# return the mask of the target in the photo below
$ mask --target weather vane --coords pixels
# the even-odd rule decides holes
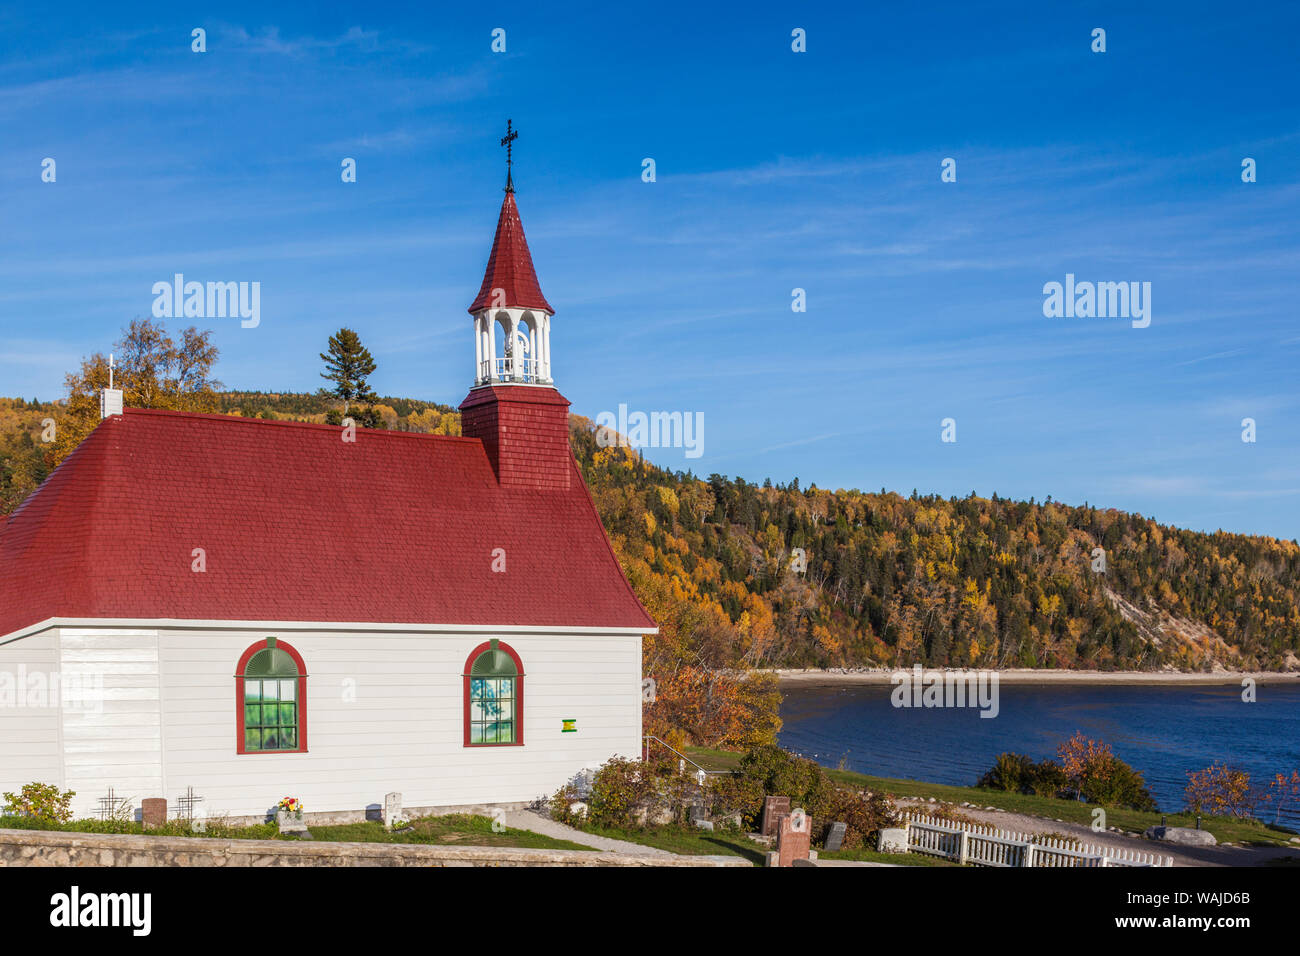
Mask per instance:
[[[507,150],[507,158],[508,174],[506,190],[513,191],[512,174],[512,149],[513,141],[518,138],[518,132],[512,128],[512,120],[508,118],[507,125],[507,135],[500,140],[500,145],[505,146]]]

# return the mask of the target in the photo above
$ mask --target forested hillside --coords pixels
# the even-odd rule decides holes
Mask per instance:
[[[679,473],[656,468],[625,447],[600,447],[591,421],[573,416],[571,442],[608,532],[639,594],[662,626],[662,635],[647,646],[648,674],[656,656],[715,669],[739,666],[865,666],[1044,667],[1119,669],[1300,668],[1300,550],[1295,541],[1174,529],[1136,514],[1056,503],[836,491]],[[0,398],[0,509],[7,514],[42,480],[54,462],[42,423],[61,414],[59,405]],[[338,416],[328,395],[220,391],[217,406],[226,414],[321,421]],[[371,407],[378,427],[459,435],[459,415],[446,405],[381,397]],[[790,567],[792,549],[803,549],[808,564],[803,574]],[[1094,571],[1094,548],[1104,548],[1105,572]]]

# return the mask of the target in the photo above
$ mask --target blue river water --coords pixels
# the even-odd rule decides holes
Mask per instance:
[[[1051,685],[1001,684],[996,718],[980,718],[978,709],[944,708],[896,708],[890,702],[890,685],[783,684],[781,745],[826,765],[881,776],[970,786],[1004,750],[1025,753],[1036,759],[1056,756],[1056,746],[1077,731],[1110,744],[1116,755],[1143,773],[1147,786],[1163,811],[1180,810],[1188,773],[1218,762],[1249,771],[1253,782],[1262,785],[1275,774],[1300,769],[1300,684],[1258,684],[1255,703],[1243,703],[1240,685]],[[1293,827],[1300,819],[1300,807],[1291,806],[1280,819]],[[1272,809],[1258,813],[1272,821]]]

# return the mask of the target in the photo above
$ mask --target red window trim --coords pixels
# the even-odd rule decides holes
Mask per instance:
[[[252,645],[244,651],[238,662],[235,678],[236,690],[237,730],[237,754],[266,755],[307,753],[307,671],[302,656],[288,643],[275,638],[275,647],[286,651],[294,661],[298,670],[298,747],[292,750],[248,751],[245,746],[244,701],[244,673],[248,663],[255,654],[270,647],[270,637]]]
[[[515,696],[515,710],[516,740],[511,743],[470,743],[471,723],[470,674],[474,661],[483,653],[492,648],[494,641],[487,641],[477,646],[467,657],[463,670],[463,695],[464,747],[505,747],[524,746],[524,668],[519,654],[509,645],[500,641],[495,642],[497,649],[505,651],[513,660],[517,669]]]

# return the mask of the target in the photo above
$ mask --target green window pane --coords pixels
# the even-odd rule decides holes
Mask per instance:
[[[470,668],[470,744],[509,744],[515,742],[515,725],[516,711],[515,702],[518,668],[510,655],[497,647],[479,655]]]
[[[298,670],[291,657],[284,650],[267,648],[254,655],[245,671],[243,720],[245,751],[298,750]]]

